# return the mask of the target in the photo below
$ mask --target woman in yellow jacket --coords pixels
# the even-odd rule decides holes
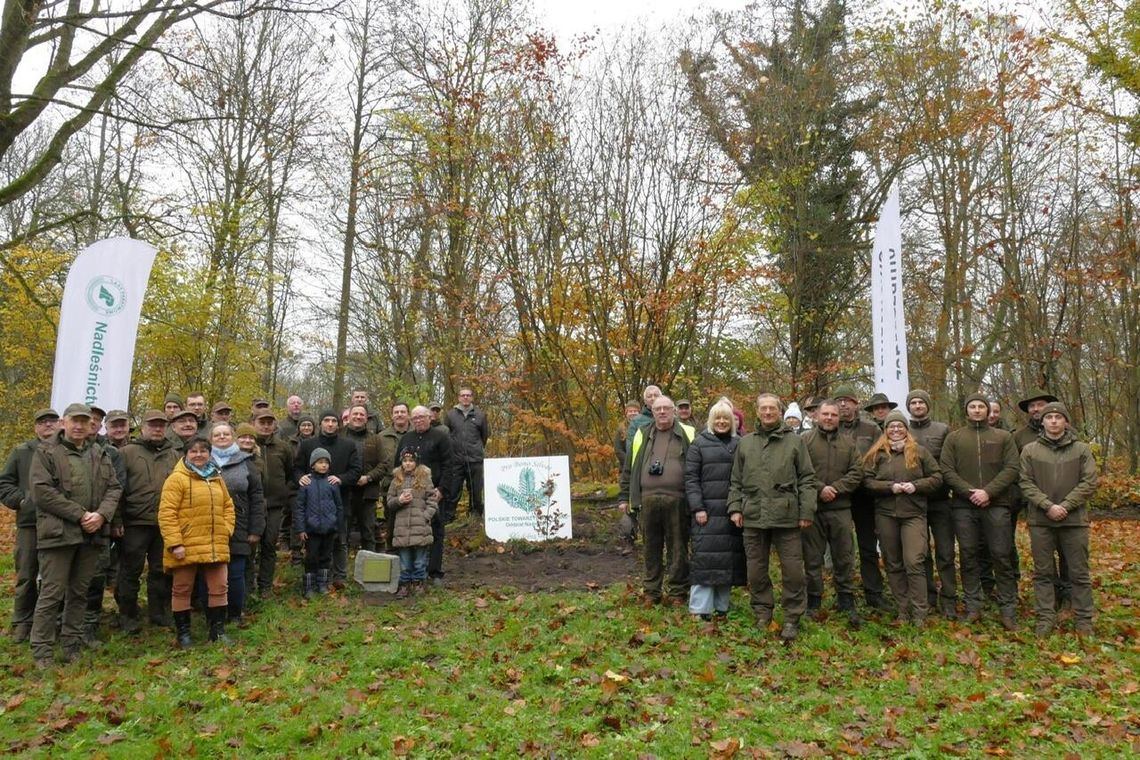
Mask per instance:
[[[184,458],[177,463],[163,487],[159,508],[158,521],[164,544],[164,569],[173,575],[172,605],[179,647],[190,647],[191,595],[197,574],[201,571],[207,587],[208,599],[209,640],[227,642],[224,626],[228,605],[227,569],[230,558],[230,539],[235,527],[235,507],[217,468],[210,457],[210,443],[203,438],[193,438],[187,445]]]

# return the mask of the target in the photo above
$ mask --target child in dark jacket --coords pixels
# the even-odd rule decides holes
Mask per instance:
[[[386,505],[392,528],[391,543],[401,559],[400,583],[396,596],[402,598],[422,590],[427,573],[429,554],[433,539],[431,522],[438,506],[430,468],[419,464],[417,453],[413,448],[405,448],[400,453],[399,466],[394,470],[393,479],[388,490]]]
[[[328,477],[331,460],[327,450],[317,447],[310,456],[311,478],[309,484],[300,488],[294,509],[293,518],[300,539],[305,545],[305,569],[303,581],[303,597],[309,599],[314,591],[324,594],[328,592],[334,542],[343,514],[343,505],[339,487],[330,483]]]

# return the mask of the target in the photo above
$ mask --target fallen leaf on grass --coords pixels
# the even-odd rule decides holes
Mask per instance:
[[[734,757],[740,749],[741,744],[738,738],[729,738],[720,741],[716,741],[709,743],[712,750],[710,757],[716,760],[728,760]]]
[[[105,733],[98,737],[97,743],[104,746],[108,746],[122,740],[125,737],[121,734],[115,733]]]
[[[589,733],[584,733],[579,740],[582,747],[589,748],[595,747],[600,744],[600,740],[596,735]]]
[[[699,681],[706,683],[713,683],[716,679],[716,671],[712,661],[706,663],[704,670],[696,676]]]
[[[823,751],[816,745],[803,742],[796,740],[786,742],[782,742],[775,744],[775,748],[781,751],[790,757],[797,758],[819,757],[824,755]]]
[[[22,693],[15,695],[8,700],[5,706],[5,711],[10,711],[20,706],[26,699],[26,695]]]
[[[1058,656],[1058,661],[1065,665],[1075,665],[1081,663],[1082,659],[1080,656],[1068,653],[1063,653]]]
[[[415,747],[415,741],[409,737],[398,735],[393,740],[393,753],[397,756],[403,757],[408,755]]]
[[[475,608],[484,609],[488,607],[490,603],[484,597],[480,597],[475,599],[474,604]]]
[[[608,670],[604,673],[604,677],[609,680],[620,683],[630,680],[627,677],[612,670]]]

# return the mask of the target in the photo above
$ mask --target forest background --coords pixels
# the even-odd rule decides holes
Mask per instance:
[[[49,401],[59,299],[69,262],[81,248],[103,237],[128,234],[161,247],[142,314],[131,410],[157,405],[168,391],[197,390],[242,409],[255,396],[341,405],[352,386],[368,387],[382,414],[392,399],[453,401],[459,384],[470,382],[491,418],[493,455],[571,452],[580,478],[612,477],[612,438],[625,402],[651,381],[702,409],[722,393],[744,404],[763,388],[792,401],[852,381],[870,394],[869,250],[878,208],[894,182],[901,186],[911,387],[931,390],[937,418],[959,421],[962,399],[980,389],[1004,402],[1008,424],[1024,389],[1044,386],[1069,404],[1076,425],[1119,479],[1112,500],[1139,501],[1140,433],[1140,258],[1136,210],[1140,151],[1140,2],[1053,0],[1023,18],[1014,8],[925,0],[904,6],[827,0],[766,0],[739,12],[706,12],[659,27],[631,24],[617,33],[556,37],[525,3],[499,0],[355,0],[59,3],[6,1],[0,38],[0,445],[27,437],[31,410]]]

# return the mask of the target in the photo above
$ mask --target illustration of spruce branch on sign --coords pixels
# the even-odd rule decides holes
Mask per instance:
[[[520,471],[518,488],[501,484],[497,486],[497,491],[511,507],[534,515],[536,532],[546,537],[554,535],[563,527],[565,515],[557,505],[557,500],[553,499],[556,473],[543,481],[541,490],[537,487],[534,469],[527,467]]]

